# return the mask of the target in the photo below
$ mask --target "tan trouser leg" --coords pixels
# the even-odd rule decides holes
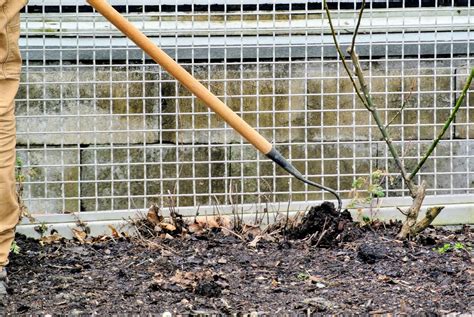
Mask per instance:
[[[18,45],[19,31],[19,12],[26,2],[25,0],[0,0],[0,266],[5,266],[8,262],[8,255],[11,244],[14,238],[14,230],[19,218],[19,209],[16,194],[15,169],[15,163],[16,129],[14,111],[14,98],[18,90],[21,61]]]
[[[15,176],[14,172],[15,168],[15,148],[16,142],[15,131],[14,102],[13,100],[19,85],[19,81],[15,80],[0,80],[0,90],[1,94],[0,99],[0,266],[6,265],[11,244],[14,238],[14,229],[19,219],[19,211],[16,194]]]

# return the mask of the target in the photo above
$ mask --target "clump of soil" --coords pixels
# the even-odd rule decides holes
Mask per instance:
[[[155,314],[165,312],[187,315],[244,314],[266,315],[327,313],[336,314],[402,314],[407,315],[430,314],[467,313],[474,311],[473,257],[474,229],[467,227],[455,232],[429,228],[417,241],[396,241],[398,227],[380,225],[361,230],[345,213],[337,214],[329,203],[311,209],[297,228],[293,225],[291,234],[281,235],[282,231],[269,232],[254,226],[244,226],[249,234],[232,232],[223,219],[204,229],[199,221],[180,225],[178,216],[171,226],[158,216],[146,230],[150,235],[146,238],[132,238],[120,235],[110,238],[64,240],[55,238],[43,246],[33,239],[17,236],[17,243],[21,249],[20,254],[12,254],[9,269],[9,302],[5,310],[6,315],[28,314],[95,314],[99,315],[124,314]],[[183,232],[174,236],[173,226]]]
[[[361,244],[358,249],[358,257],[363,261],[366,263],[373,264],[382,259],[386,258],[388,252],[387,248],[382,245],[378,244],[370,244],[364,243],[366,244]]]
[[[362,234],[360,228],[354,223],[351,215],[347,209],[340,213],[336,210],[333,203],[325,202],[320,205],[312,207],[306,215],[302,219],[301,224],[300,224],[290,232],[290,236],[296,239],[300,239],[308,237],[313,245],[324,247],[329,247],[334,246],[343,241],[352,241]]]

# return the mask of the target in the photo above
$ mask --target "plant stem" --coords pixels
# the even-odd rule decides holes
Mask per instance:
[[[324,7],[328,18],[328,22],[330,26],[331,32],[336,49],[339,56],[348,75],[359,98],[363,103],[365,107],[367,107],[366,103],[360,92],[349,68],[346,61],[345,56],[342,51],[340,47],[332,21],[332,20],[329,8],[326,0],[324,0]]]
[[[402,161],[398,153],[395,148],[389,135],[377,112],[372,100],[371,95],[364,77],[361,65],[357,54],[354,47],[351,47],[350,54],[355,69],[355,73],[359,81],[361,91],[362,89],[363,97],[346,63],[345,57],[340,48],[336,35],[327,1],[324,0],[324,5],[328,20],[331,30],[334,43],[347,73],[359,98],[367,109],[372,115],[388,147],[391,154],[394,159],[404,181],[409,190],[412,197],[415,197],[416,193],[416,189],[413,183],[409,178]],[[363,12],[363,6],[360,11],[358,22],[356,26],[356,31],[358,30]],[[355,34],[352,40],[355,41]]]
[[[355,49],[356,37],[357,37],[362,18],[364,9],[365,9],[365,5],[366,1],[364,0],[363,0],[361,6],[361,10],[360,8],[358,19],[353,35],[352,39],[352,43],[349,51],[350,55],[354,50]]]
[[[426,194],[426,182],[422,181],[421,185],[417,186],[415,195],[413,197],[413,201],[412,205],[408,210],[406,214],[406,219],[398,235],[397,234],[397,238],[402,239],[406,239],[410,235],[414,233],[413,230],[417,222],[418,217],[420,209]]]
[[[371,97],[366,81],[361,68],[358,56],[354,49],[351,53],[351,58],[353,62],[358,79],[367,102],[366,108],[372,115],[383,137],[383,139],[386,143],[392,156],[393,157],[403,179],[410,192],[410,193],[413,198],[416,194],[416,190],[414,185],[410,179],[402,161],[398,153],[393,144],[388,132],[379,115]]]
[[[439,214],[445,207],[443,206],[436,206],[434,207],[429,207],[427,211],[425,217],[416,224],[415,225],[412,231],[416,234],[423,231],[425,229],[426,229]]]
[[[353,63],[355,69],[355,73],[359,81],[360,87],[364,96],[366,102],[365,105],[367,109],[371,112],[375,111],[375,107],[372,100],[368,86],[365,80],[365,77],[363,73],[362,68],[360,64],[360,61],[356,52],[354,48],[350,53],[351,59]]]
[[[474,68],[472,68],[470,74],[464,87],[461,93],[457,100],[454,108],[452,112],[447,120],[444,124],[442,130],[437,137],[432,143],[427,151],[424,156],[413,171],[409,177],[409,180],[412,180],[425,163],[434,150],[454,119],[465,97],[473,79],[474,75]]]
[[[399,110],[386,125],[385,128],[388,129],[389,127],[394,121],[403,111],[412,95],[413,91],[415,87],[415,80],[414,80],[411,85],[409,94],[404,100]]]
[[[393,157],[402,177],[412,197],[416,194],[415,187],[409,176],[399,155],[392,142],[392,140],[389,135],[383,124],[377,111],[375,109],[371,112],[375,121],[392,156]]]

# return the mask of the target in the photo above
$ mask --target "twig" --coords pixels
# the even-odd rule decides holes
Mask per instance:
[[[436,139],[434,140],[424,156],[413,171],[409,177],[410,180],[414,178],[418,172],[432,153],[444,134],[447,130],[454,119],[465,97],[473,79],[474,75],[474,68],[472,68],[470,74],[464,87],[461,93],[456,102],[454,109],[445,123],[441,131]]]
[[[170,252],[174,254],[174,255],[178,255],[182,254],[171,247],[167,246],[163,244],[159,244],[153,241],[149,240],[144,240],[143,242],[148,248],[152,248],[155,247],[161,250],[165,250]]]
[[[285,224],[283,230],[286,236],[287,230],[287,229],[290,217],[290,200],[288,200],[288,203],[286,213],[286,219]]]
[[[77,267],[67,266],[62,266],[50,264],[46,265],[52,268],[54,268],[62,270],[70,270],[77,269]]]
[[[330,26],[333,39],[336,49],[350,80],[351,80],[352,83],[357,95],[364,105],[366,105],[366,103],[362,95],[361,94],[357,85],[347,64],[345,57],[341,49],[337,40],[336,33],[333,25],[331,16],[329,8],[326,0],[324,0],[324,5],[328,20]]]
[[[240,240],[245,241],[245,240],[242,236],[231,230],[223,226],[220,226],[220,229],[224,229],[225,230],[231,234],[239,238]]]
[[[328,230],[327,229],[323,231],[317,241],[315,245],[317,247],[321,241],[323,237],[324,237]]]
[[[325,220],[325,221],[323,225],[323,230],[316,243],[315,246],[318,246],[322,239],[324,237],[328,230],[326,229],[327,219],[326,217]]]
[[[373,103],[371,96],[362,71],[357,53],[354,50],[351,55],[356,72],[358,78],[363,92],[368,104],[366,106],[367,110],[371,113],[383,137],[383,139],[386,143],[392,156],[393,157],[403,179],[409,190],[412,197],[415,197],[416,193],[416,189],[409,176],[399,155],[392,142],[392,140],[379,115],[376,108]]]
[[[408,216],[408,213],[407,212],[402,210],[400,207],[396,207],[396,208],[399,212],[405,216]]]
[[[412,95],[414,88],[415,90],[416,81],[414,80],[413,79],[408,96],[405,98],[402,104],[402,105],[398,111],[387,124],[385,127],[387,130],[389,127],[393,122],[402,112],[406,106]]]
[[[328,18],[331,29],[332,35],[336,49],[349,76],[359,98],[367,109],[372,115],[392,155],[400,171],[402,177],[409,190],[412,197],[415,197],[416,193],[415,187],[409,178],[408,174],[405,169],[404,165],[398,153],[393,145],[392,141],[374,105],[364,77],[357,53],[356,54],[355,48],[351,49],[350,54],[355,69],[355,73],[358,78],[361,90],[364,96],[362,96],[358,87],[354,79],[351,74],[339,45],[333,25],[329,9],[326,0],[324,0],[324,5]]]
[[[355,48],[356,39],[361,22],[363,14],[364,8],[365,10],[365,5],[366,1],[364,0],[363,0],[361,5],[361,9],[360,9],[357,23],[353,34],[351,47],[350,48],[349,53],[353,52]]]

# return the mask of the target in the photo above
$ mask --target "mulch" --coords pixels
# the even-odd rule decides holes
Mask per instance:
[[[116,233],[114,237],[84,238],[79,237],[74,240],[54,239],[46,243],[21,236],[17,236],[17,244],[21,249],[19,254],[12,254],[9,269],[9,300],[6,310],[6,315],[29,314],[144,314],[170,312],[174,315],[247,314],[259,315],[332,313],[371,314],[440,314],[474,312],[473,252],[474,242],[474,230],[466,226],[455,231],[431,228],[413,241],[399,241],[395,239],[400,224],[384,224],[375,222],[361,226],[350,221],[346,214],[317,219],[323,212],[320,207],[318,215],[309,212],[298,226],[285,226],[285,230],[247,231],[232,232],[214,227],[192,233],[172,235],[159,229],[160,233],[155,235],[128,237]],[[307,226],[309,222],[318,223],[317,231]]]

